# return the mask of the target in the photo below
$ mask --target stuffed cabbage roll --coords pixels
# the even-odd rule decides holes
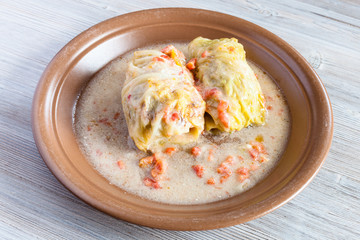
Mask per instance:
[[[173,46],[169,46],[161,51],[153,50],[148,50],[136,51],[131,61],[128,66],[125,83],[122,92],[122,103],[130,137],[133,139],[136,145],[140,150],[145,151],[149,150],[153,152],[161,150],[169,144],[184,144],[197,140],[204,128],[204,121],[205,103],[193,84],[193,77],[191,73],[185,66],[185,56]]]
[[[229,39],[227,38],[212,40],[206,38],[198,37],[189,44],[189,55],[193,58],[188,64],[193,66],[198,81],[197,84],[206,103],[206,108],[207,116],[205,117],[206,125],[206,130],[215,129],[228,132],[239,130],[252,124],[264,124],[266,111],[265,106],[265,101],[259,83],[254,73],[246,61],[244,47],[234,38]]]

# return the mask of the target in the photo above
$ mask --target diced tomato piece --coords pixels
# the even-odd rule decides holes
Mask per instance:
[[[174,121],[179,120],[180,119],[180,115],[176,112],[171,115],[171,120]]]
[[[144,168],[144,167],[148,167],[149,165],[153,164],[153,163],[155,159],[154,155],[146,157],[145,157],[140,160],[139,163],[139,167]]]
[[[155,61],[164,62],[166,61],[162,58],[160,57],[154,57],[153,60],[153,61],[157,62]]]
[[[161,187],[158,181],[152,179],[148,177],[147,177],[143,179],[143,181],[145,185],[146,186],[156,189],[160,189]]]
[[[129,101],[131,97],[131,94],[129,94],[127,98],[128,100]]]
[[[186,65],[186,67],[190,70],[191,70],[195,69],[196,65],[196,58],[194,58],[190,60]]]
[[[269,105],[268,107],[267,105],[267,110],[272,110],[273,107]]]
[[[209,52],[205,50],[202,54],[201,57],[204,58],[207,56],[208,56]]]
[[[117,164],[120,169],[124,169],[125,167],[125,165],[123,161],[119,160],[117,163]]]
[[[207,184],[211,185],[215,185],[215,179],[213,178],[211,178],[207,180]]]
[[[201,148],[199,147],[193,147],[191,150],[191,154],[194,156],[199,156],[201,153]]]
[[[197,176],[200,178],[202,178],[204,173],[204,167],[200,165],[193,165],[192,167],[194,171],[195,171]]]
[[[170,155],[174,154],[172,153],[175,152],[177,149],[173,147],[168,147],[170,148],[166,148],[164,152],[168,155],[172,156]]]

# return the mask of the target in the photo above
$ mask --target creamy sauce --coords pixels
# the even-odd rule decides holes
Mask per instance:
[[[94,77],[86,87],[80,97],[76,107],[74,127],[79,144],[84,154],[94,167],[98,171],[111,183],[129,192],[148,199],[161,202],[175,204],[193,204],[211,202],[233,196],[249,189],[266,176],[276,164],[285,148],[289,134],[290,124],[289,110],[283,97],[277,86],[265,72],[254,64],[249,63],[258,78],[263,92],[266,97],[268,112],[265,125],[250,127],[231,134],[225,133],[205,133],[194,143],[183,146],[166,160],[168,165],[164,180],[160,181],[161,189],[155,189],[144,185],[143,179],[149,176],[150,168],[139,168],[139,160],[149,154],[138,150],[129,136],[124,116],[122,111],[121,94],[128,61],[132,56],[131,52],[113,61],[98,73]],[[267,152],[266,157],[268,161],[259,164],[258,170],[250,171],[250,177],[243,181],[239,181],[239,174],[235,171],[242,167],[250,168],[256,164],[249,153],[249,143],[256,139],[262,142]],[[234,157],[234,163],[230,167],[233,174],[220,184],[221,174],[217,173],[217,168],[229,155]],[[204,173],[202,177],[198,177],[192,167],[194,165],[200,165],[204,167]],[[201,154],[195,158],[190,152],[193,146],[201,147]],[[187,44],[173,44],[180,50],[187,56]],[[148,49],[161,49],[165,44],[145,48]],[[215,184],[210,186],[207,182],[209,178],[214,178]],[[209,161],[209,151],[213,151],[213,158]],[[118,166],[118,161],[122,161],[122,167]]]

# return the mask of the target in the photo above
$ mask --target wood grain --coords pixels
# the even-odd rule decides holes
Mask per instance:
[[[176,0],[172,1],[75,0],[54,1],[46,0],[1,0],[0,5],[0,95],[0,235],[1,239],[267,239],[360,239],[360,104],[360,2],[355,0],[313,1],[308,0],[274,1],[257,0],[251,1],[205,1]],[[246,19],[265,28],[278,35],[288,42],[308,60],[322,79],[332,102],[334,117],[334,138],[327,160],[319,173],[307,188],[291,201],[277,210],[257,220],[227,228],[209,231],[189,232],[156,230],[131,224],[111,217],[94,209],[75,197],[58,182],[50,172],[42,160],[35,146],[31,130],[31,104],[36,85],[43,71],[50,60],[65,44],[82,31],[99,22],[114,16],[133,11],[158,7],[188,7],[208,9],[222,12]]]

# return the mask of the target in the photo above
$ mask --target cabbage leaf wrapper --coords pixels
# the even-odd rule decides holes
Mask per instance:
[[[133,139],[136,145],[140,150],[145,151],[149,150],[153,152],[161,151],[166,147],[172,144],[185,144],[191,142],[196,141],[204,129],[204,121],[205,103],[200,94],[194,86],[194,80],[192,74],[185,66],[185,59],[184,54],[171,45],[161,51],[155,50],[146,50],[136,51],[128,66],[125,83],[122,92],[122,103],[130,137]]]
[[[247,63],[243,46],[234,38],[224,38],[212,40],[206,38],[198,37],[191,42],[188,47],[191,58],[195,59],[195,68],[196,84],[206,103],[206,115],[205,120],[206,130],[217,129],[227,132],[237,131],[250,125],[261,125],[265,123],[266,110],[265,105],[265,100],[259,83],[253,71]]]

